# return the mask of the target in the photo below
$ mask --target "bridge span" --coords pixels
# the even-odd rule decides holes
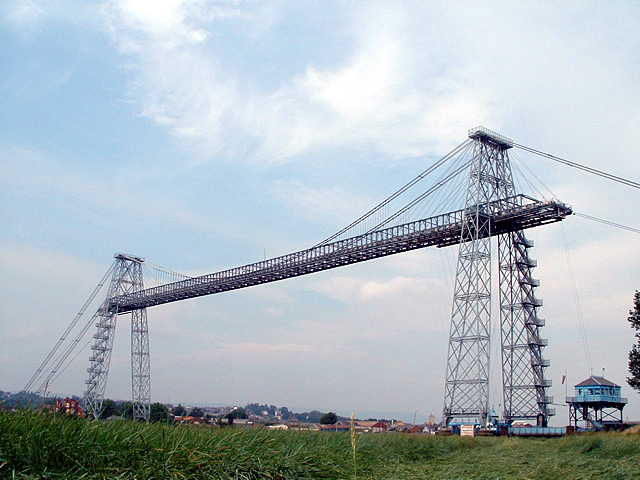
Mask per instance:
[[[464,230],[467,242],[477,238],[484,238],[560,221],[572,214],[572,209],[565,204],[554,200],[540,201],[524,195],[518,195],[481,205],[395,226],[373,231],[357,236],[316,246],[305,250],[218,272],[167,284],[112,298],[107,306],[109,313],[124,313],[162,304],[253,286],[308,274],[403,252],[432,246],[443,247],[460,243]],[[474,227],[477,215],[484,216],[489,222],[482,222],[476,236]]]

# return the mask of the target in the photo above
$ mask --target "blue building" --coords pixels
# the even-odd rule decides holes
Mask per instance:
[[[621,426],[623,422],[622,410],[627,403],[627,399],[621,397],[621,387],[603,377],[591,376],[575,386],[575,396],[565,399],[569,405],[569,421],[577,430],[579,421],[584,421],[586,429],[601,429],[607,426]]]

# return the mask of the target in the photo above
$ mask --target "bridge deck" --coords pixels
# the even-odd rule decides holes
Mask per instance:
[[[231,269],[143,290],[136,293],[114,298],[108,307],[110,311],[126,312],[162,304],[281,280],[416,249],[432,246],[443,247],[460,243],[465,217],[465,210],[460,210],[368,233],[358,236],[321,245],[305,250]],[[484,209],[490,212],[490,233],[481,233],[482,236],[492,236],[562,220],[573,212],[569,206],[555,201],[537,201],[521,195],[494,202]]]

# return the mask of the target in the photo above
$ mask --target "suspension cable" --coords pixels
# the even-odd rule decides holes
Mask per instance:
[[[635,188],[640,189],[640,183],[635,181],[634,181],[610,174],[606,172],[589,167],[546,153],[515,143],[512,145],[521,149],[569,166],[576,168],[601,177]]]
[[[441,159],[420,174],[404,186],[398,190],[386,199],[353,222],[323,241],[313,247],[321,246],[329,243],[368,218],[386,206],[392,201],[427,176],[471,143],[471,140],[467,139],[447,154]]]
[[[419,202],[414,210],[414,218],[425,218],[444,211],[452,211],[460,208],[460,199],[463,195],[462,189],[466,190],[466,177],[461,175],[455,176],[446,181],[450,188],[446,189],[438,189],[430,200],[430,202]],[[468,162],[466,156],[472,148],[467,147],[447,168],[435,183],[444,182],[450,173],[458,168],[462,162]]]
[[[77,350],[76,354],[69,360],[67,361],[65,365],[62,365],[72,352],[73,348],[69,350],[69,351],[61,361],[57,365],[54,372],[49,376],[47,381],[50,384],[56,381],[61,374],[72,364],[75,360],[89,345],[93,339],[91,335],[81,348]],[[74,346],[78,344],[88,329],[87,326],[74,340],[75,343]],[[87,325],[90,326],[92,325],[93,321],[97,315],[94,315],[88,323]],[[43,391],[42,386],[36,394],[40,391]]]
[[[67,337],[85,312],[88,307],[93,301],[114,269],[117,262],[116,259],[104,275],[79,312],[64,332],[50,353],[46,357],[29,381],[22,390],[24,392],[28,392],[29,390],[42,374],[42,373]]]
[[[592,362],[589,348],[587,338],[581,306],[579,300],[574,274],[569,253],[569,249],[565,233],[564,225],[561,224],[560,232],[561,231],[569,273],[570,281],[578,319],[582,342],[586,357],[587,363],[591,373],[593,370]]]
[[[453,178],[454,178],[464,170],[470,166],[471,160],[465,162],[442,180],[419,196],[411,202],[387,219],[382,221],[367,232],[370,233],[381,228],[397,218],[428,196],[439,189],[446,184]]]
[[[46,392],[46,390],[51,383],[55,380],[84,349],[84,345],[78,352],[67,364],[62,366],[83,338],[89,329],[94,323],[95,320],[98,315],[97,311],[87,322],[85,325],[76,336],[60,354],[56,359],[54,364],[49,374],[41,382],[40,387],[34,392],[37,393]],[[89,337],[89,342],[92,340]]]
[[[163,274],[171,276],[178,278],[184,279],[193,278],[189,276],[178,272],[176,272],[161,266],[152,263],[146,260],[143,266],[148,267]]]
[[[540,196],[544,198],[545,196],[542,191],[537,188],[534,183],[529,180],[528,176],[521,171],[520,166],[526,170],[530,176],[534,178],[548,193],[552,198],[559,198],[551,190],[536,174],[521,158],[520,158],[515,154],[509,157],[513,160],[511,165],[520,175],[522,179],[533,191],[537,192]]]
[[[146,261],[142,265],[144,273],[145,283],[147,287],[152,286],[157,286],[165,284],[188,279],[192,277],[168,269],[150,262]]]
[[[600,218],[574,211],[573,210],[573,215],[597,222],[636,233],[640,233],[640,229],[635,228]],[[553,192],[548,188],[522,160],[514,156],[514,160],[518,160],[518,163],[528,171],[530,175],[534,176],[543,187],[555,198],[557,198]],[[595,173],[602,177],[614,180],[614,176],[585,167],[581,165],[576,164],[571,166],[582,169],[591,173]],[[617,177],[615,177],[615,181],[622,180],[618,183],[621,183],[632,186],[640,185],[635,182]],[[574,163],[546,154],[541,155],[563,162],[561,163],[570,164]],[[532,149],[515,144],[517,146],[533,153],[540,154],[542,153]]]
[[[608,225],[640,234],[640,229],[635,228],[606,220],[577,212],[573,211],[573,215],[594,221]]]

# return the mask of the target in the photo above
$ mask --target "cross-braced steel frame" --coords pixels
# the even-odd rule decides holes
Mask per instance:
[[[473,157],[469,178],[464,222],[461,233],[450,330],[443,416],[447,423],[486,423],[489,411],[489,385],[491,313],[491,235],[498,234],[498,244],[504,414],[507,421],[523,418],[541,420],[546,426],[546,419],[555,412],[547,406],[553,400],[545,394],[550,382],[544,378],[544,370],[550,363],[542,357],[542,350],[547,341],[540,338],[540,329],[545,323],[537,316],[537,309],[543,303],[535,297],[535,289],[540,283],[531,276],[535,261],[530,259],[528,249],[533,245],[519,228],[504,232],[492,232],[492,216],[511,207],[515,193],[507,150],[514,145],[511,141],[481,127],[470,131],[468,136],[475,141]]]
[[[132,294],[143,290],[142,258],[116,254],[117,261],[113,273],[106,300],[98,310],[97,332],[94,336],[94,343],[91,348],[90,366],[87,370],[89,375],[86,381],[87,388],[83,395],[86,413],[96,418],[101,414],[113,345],[118,309],[109,308],[115,298],[124,295]],[[148,420],[150,415],[150,373],[149,340],[146,308],[131,311],[131,350],[133,418]]]
[[[471,418],[486,419],[488,412],[490,336],[491,284],[491,210],[491,202],[494,198],[493,180],[496,176],[492,169],[496,164],[485,159],[487,151],[491,153],[483,142],[477,142],[474,148],[474,154],[469,178],[465,212],[460,241],[455,287],[454,291],[446,377],[444,415],[448,419],[453,415],[466,422]]]

